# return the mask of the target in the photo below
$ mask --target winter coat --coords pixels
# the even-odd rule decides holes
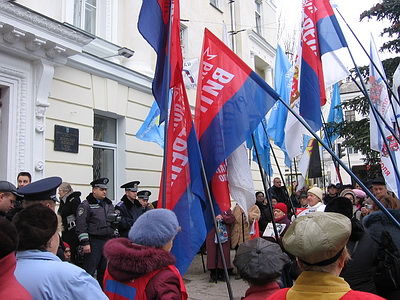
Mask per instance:
[[[352,232],[349,240],[346,246],[351,256],[351,260],[347,261],[339,277],[343,277],[353,290],[368,292],[376,294],[376,289],[373,277],[374,275],[374,263],[377,253],[376,245],[374,245],[369,233],[365,231],[361,223],[357,219],[352,219]]]
[[[76,214],[79,204],[80,206],[81,201],[80,196],[81,196],[81,192],[76,191],[78,192],[73,192],[66,195],[61,199],[60,204],[58,211],[58,214],[62,217],[63,232],[67,232],[72,231],[75,235],[76,219]]]
[[[370,214],[363,218],[363,224],[366,229],[369,233],[373,241],[374,247],[378,249],[382,233],[385,229],[389,234],[398,250],[400,253],[400,231],[392,221],[387,217],[383,211],[379,210]],[[390,300],[395,299],[400,299],[400,290],[393,291],[378,291],[378,294],[385,298]],[[387,209],[399,223],[400,221],[400,210]]]
[[[235,222],[231,226],[231,248],[234,249],[241,244],[246,241],[250,239],[250,228],[256,218],[258,220],[260,217],[260,211],[258,206],[254,205],[249,209],[248,213],[249,219],[248,223],[246,216],[242,211],[239,205],[236,205],[233,211],[233,214],[235,218]]]
[[[121,201],[115,207],[115,211],[118,212],[121,217],[121,221],[118,223],[118,227],[119,233],[121,237],[128,237],[129,230],[137,219],[137,218],[150,209],[149,207],[142,207],[139,201],[135,199],[132,203],[125,194],[121,199]]]
[[[82,245],[86,245],[90,244],[89,239],[89,235],[99,236],[103,238],[110,238],[114,231],[111,227],[112,224],[107,220],[107,215],[115,213],[114,208],[110,199],[106,198],[103,200],[99,200],[93,197],[91,192],[86,198],[79,206],[77,212],[77,221],[76,232],[78,236],[79,240]]]
[[[219,247],[217,243],[215,243],[215,229],[214,226],[207,236],[206,240],[207,262],[207,269],[217,269],[215,268],[223,269],[223,265],[221,255],[219,252]],[[226,242],[222,244],[223,251],[227,268],[227,269],[231,269],[230,252],[230,225],[234,223],[235,218],[231,210],[229,210],[221,214],[223,222],[226,226],[228,238]],[[216,257],[218,252],[218,258]]]
[[[58,213],[61,216],[63,228],[62,233],[62,240],[70,245],[71,253],[71,262],[77,264],[77,248],[79,245],[79,241],[76,232],[76,213],[81,201],[80,197],[82,192],[75,191],[67,194],[61,199],[59,208]]]
[[[0,260],[0,299],[15,300],[29,300],[33,298],[29,293],[17,280],[14,273],[16,266],[16,259],[15,254],[16,253],[12,252]]]
[[[161,270],[152,277],[145,288],[145,293],[148,300],[157,299],[165,299],[180,300],[187,297],[182,279],[179,273],[173,272],[168,266],[175,265],[175,258],[171,253],[159,248],[149,247],[133,244],[128,238],[116,238],[107,242],[104,247],[104,254],[108,262],[107,272],[116,280],[120,282],[127,282],[144,276],[157,270]],[[105,281],[104,286],[108,285]]]
[[[275,224],[284,224],[286,225],[282,232],[280,234],[280,238],[283,238],[284,235],[288,229],[291,223],[291,222],[288,218],[286,214],[280,218],[273,220],[277,223]]]
[[[284,186],[278,187],[277,187],[273,185],[273,186],[268,189],[268,192],[270,196],[274,195],[275,196],[278,198],[278,202],[282,202],[286,204],[287,204],[287,202],[288,198],[286,194],[286,190]]]
[[[263,210],[262,209],[259,222],[260,236],[262,236],[268,224],[268,223],[272,222],[273,217],[273,213],[270,212],[269,208],[267,208]]]
[[[51,253],[38,250],[17,251],[17,266],[15,271],[15,275],[18,281],[27,289],[34,299],[50,299],[55,300],[60,299],[74,299],[78,300],[85,299],[108,299],[101,289],[97,281],[84,270],[70,263],[61,261],[58,257]]]
[[[269,296],[280,290],[280,288],[277,282],[273,282],[265,285],[259,286],[252,285],[246,292],[244,297],[242,297],[241,300],[265,300]]]

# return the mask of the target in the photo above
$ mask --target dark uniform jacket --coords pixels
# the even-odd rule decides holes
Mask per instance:
[[[128,199],[126,195],[124,195],[119,203],[115,207],[115,211],[122,217],[118,225],[118,229],[120,236],[124,237],[128,237],[128,234],[130,229],[140,215],[151,209],[148,206],[143,208],[138,200],[135,199],[133,202]]]
[[[79,206],[77,211],[76,224],[76,232],[80,241],[81,245],[86,245],[90,244],[89,239],[91,235],[101,238],[107,239],[111,237],[114,231],[111,227],[111,223],[107,221],[107,215],[115,213],[111,200],[106,197],[104,200],[99,200],[93,197],[91,192],[86,198]]]

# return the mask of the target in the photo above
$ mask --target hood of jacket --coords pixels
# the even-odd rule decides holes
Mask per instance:
[[[104,247],[104,254],[108,262],[108,271],[111,276],[118,281],[123,282],[129,281],[170,265],[174,265],[176,261],[174,256],[171,253],[159,248],[147,247],[135,244],[133,244],[128,238],[116,238],[108,241]]]
[[[383,211],[379,210],[370,214],[363,219],[363,223],[366,228],[370,227],[371,225],[375,223],[379,223],[384,226],[386,227],[388,225],[392,226],[394,225],[392,221],[387,217]],[[393,216],[396,220],[400,222],[400,210],[398,210],[388,209],[388,210]]]
[[[72,192],[68,194],[67,194],[66,198],[66,202],[70,201],[75,198],[79,198],[81,196],[81,192],[77,191],[73,191],[75,192]]]
[[[353,218],[352,220],[351,218],[352,231],[349,240],[353,241],[357,241],[361,239],[363,236],[365,232],[364,228],[362,224],[359,220]]]

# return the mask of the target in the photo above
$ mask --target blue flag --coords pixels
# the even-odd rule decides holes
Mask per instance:
[[[160,124],[160,110],[158,106],[157,102],[153,102],[151,109],[147,117],[138,131],[137,130],[136,137],[139,139],[145,141],[154,142],[158,144],[164,149],[164,131],[165,123]]]
[[[341,106],[340,91],[338,83],[336,83],[335,85],[334,83],[334,88],[331,101],[331,106],[327,122],[328,123],[334,122],[335,123],[339,123],[343,122],[343,111]],[[330,128],[326,128],[325,133],[324,142],[328,144],[333,144],[334,142],[339,136],[338,134],[334,134]]]
[[[267,134],[273,139],[275,144],[284,152],[285,158],[285,164],[290,167],[291,165],[291,161],[286,151],[285,142],[285,128],[288,110],[280,101],[277,101],[272,110],[267,126]],[[290,94],[293,76],[293,69],[287,57],[280,46],[278,44],[275,65],[274,88],[275,90],[287,104],[290,99]]]
[[[263,126],[265,126],[265,120],[262,121],[254,132],[255,143],[259,154],[259,162],[256,155],[255,148],[251,137],[246,142],[248,148],[254,150],[252,151],[253,161],[261,164],[261,166],[268,175],[269,176],[273,176],[273,171],[270,158],[270,145],[268,137],[265,132]]]

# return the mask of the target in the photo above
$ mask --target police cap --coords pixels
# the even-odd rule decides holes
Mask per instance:
[[[107,184],[109,181],[109,179],[107,178],[100,178],[98,179],[97,179],[91,182],[90,185],[94,188],[100,188],[107,189]]]
[[[137,192],[138,190],[138,186],[140,183],[140,181],[133,181],[126,183],[119,188],[124,188],[126,192],[127,191],[132,191]]]
[[[151,195],[151,192],[147,190],[141,190],[143,191],[139,191],[137,194],[137,197],[142,199],[144,200],[148,200],[150,195]]]
[[[34,201],[49,200],[58,201],[56,197],[56,191],[58,187],[62,182],[62,179],[59,177],[47,177],[49,178],[44,178],[27,185],[18,189],[18,193],[24,196],[24,199],[28,201]]]

